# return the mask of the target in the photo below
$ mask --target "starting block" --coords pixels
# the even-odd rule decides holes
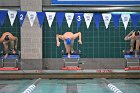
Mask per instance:
[[[65,70],[81,70],[81,68],[79,66],[79,65],[84,63],[80,62],[80,58],[81,52],[80,50],[76,51],[75,50],[72,54],[71,52],[70,58],[68,58],[68,54],[63,50],[62,51],[62,59],[63,57],[64,64],[63,68],[60,69]],[[70,61],[71,60],[77,60],[75,61]],[[67,59],[68,61],[66,61]]]
[[[9,53],[7,57],[8,58],[4,58],[4,54],[5,56],[4,52],[1,52],[2,56],[0,57],[1,59],[1,66],[3,67],[0,67],[0,70],[6,70],[4,71],[9,70],[19,70],[18,65],[18,64],[20,57],[20,52],[19,51],[15,54],[13,54]],[[10,67],[6,67],[5,64],[6,62],[7,64],[12,63],[13,64],[14,62],[14,66]]]
[[[124,70],[140,70],[140,56],[139,54],[137,59],[135,56],[135,52],[123,51],[125,60],[125,66]],[[131,65],[134,64],[138,64],[134,66]],[[130,66],[128,65],[131,64]]]

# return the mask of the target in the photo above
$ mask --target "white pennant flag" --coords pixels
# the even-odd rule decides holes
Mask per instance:
[[[93,13],[84,13],[84,17],[86,24],[87,28],[89,28],[93,15]]]
[[[8,11],[8,14],[10,21],[12,27],[15,20],[17,13],[17,11]]]
[[[45,12],[49,26],[51,28],[52,23],[54,19],[56,12]]]
[[[103,13],[102,15],[106,29],[108,28],[111,18],[112,17],[111,14]]]
[[[126,29],[130,18],[130,14],[122,14],[121,17],[126,31]]]
[[[69,28],[70,28],[72,21],[74,17],[74,13],[65,13],[65,17]]]
[[[31,11],[27,11],[27,13],[31,27],[32,27],[35,20],[37,14],[36,13],[36,12]]]

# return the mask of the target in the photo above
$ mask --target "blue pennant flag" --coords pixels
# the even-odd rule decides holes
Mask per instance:
[[[41,27],[44,21],[45,16],[45,12],[37,12],[37,15],[40,26]]]
[[[120,21],[121,14],[112,14],[112,19],[114,23],[115,28],[117,28],[119,24],[119,19]]]
[[[17,13],[20,24],[21,27],[22,25],[24,20],[27,13],[28,12],[22,11],[18,11],[18,13]]]
[[[0,13],[0,24],[3,25],[6,17],[7,15],[7,13],[8,11],[1,10]]]
[[[78,29],[80,27],[83,17],[83,13],[75,13],[74,16],[77,23]]]
[[[58,23],[59,28],[60,28],[64,19],[64,17],[65,13],[63,12],[57,12],[56,15],[56,19]]]
[[[136,28],[139,20],[140,14],[130,14],[131,18],[134,28]]]
[[[99,27],[100,22],[102,18],[102,14],[98,13],[95,13],[94,15],[94,19],[97,30]]]

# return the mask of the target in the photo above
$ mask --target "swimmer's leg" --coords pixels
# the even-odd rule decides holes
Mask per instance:
[[[71,43],[71,53],[74,53],[73,44],[74,46],[74,39]]]
[[[66,52],[67,54],[68,52],[68,58],[70,58],[71,46],[65,44]]]
[[[136,40],[136,48],[135,57],[137,58],[139,53],[140,41],[140,40]]]
[[[130,44],[130,52],[134,52],[133,51],[135,45],[135,41],[137,41],[135,39],[131,39]]]

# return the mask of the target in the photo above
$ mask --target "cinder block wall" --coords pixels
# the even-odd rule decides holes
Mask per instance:
[[[22,58],[21,63],[22,63],[21,65],[21,69],[29,70],[42,69],[42,28],[40,28],[37,16],[32,27],[31,26],[29,22],[28,16],[26,14],[25,20],[21,28],[21,60]],[[42,10],[42,0],[20,0],[20,5],[21,11],[30,11],[41,12]]]
[[[42,59],[42,28],[40,28],[39,23],[37,17],[36,18],[32,27],[31,26],[29,22],[29,20],[26,14],[26,17],[22,27],[21,28],[21,58],[24,59]],[[21,0],[21,11],[42,11],[42,0]]]

